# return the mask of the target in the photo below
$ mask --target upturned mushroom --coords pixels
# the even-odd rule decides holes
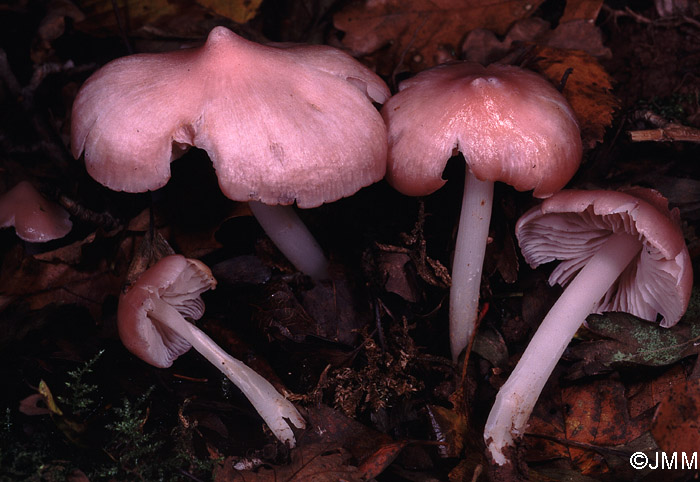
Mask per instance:
[[[669,211],[666,199],[653,189],[634,188],[624,192],[563,190],[524,214],[517,223],[516,232],[524,258],[534,268],[549,261],[562,260],[550,275],[549,283],[567,287],[542,322],[507,381],[500,389],[485,426],[484,438],[489,452],[495,462],[501,466],[509,460],[504,450],[523,435],[530,415],[546,382],[569,342],[589,314],[610,311],[623,311],[654,322],[660,313],[662,327],[669,327],[678,322],[688,305],[693,279],[691,260],[680,229],[677,210]]]
[[[42,196],[29,181],[21,181],[0,197],[0,228],[14,226],[17,236],[22,240],[33,243],[41,243],[61,238],[67,235],[73,227],[69,215],[64,209],[55,203],[49,201]]]
[[[252,210],[266,230],[270,227],[265,217],[271,210],[262,205],[297,205],[301,208],[310,208],[345,197],[383,178],[386,166],[386,128],[373,102],[383,103],[389,96],[388,88],[379,77],[350,56],[329,46],[263,45],[248,41],[223,27],[215,27],[202,47],[158,54],[138,54],[118,59],[102,67],[85,82],[74,102],[72,120],[72,152],[77,159],[84,151],[86,169],[95,179],[112,189],[138,193],[164,187],[170,176],[170,163],[192,146],[206,150],[214,165],[222,192],[232,200],[250,202]],[[299,249],[301,242],[286,233],[274,239],[280,249],[298,269],[317,279],[327,277],[327,260],[315,241]],[[313,239],[291,208],[282,215],[291,232],[303,232],[306,239]]]
[[[494,181],[505,182],[520,191],[532,190],[535,197],[546,198],[564,187],[577,170],[582,156],[582,147],[577,120],[563,96],[545,79],[532,72],[506,65],[492,65],[485,67],[473,62],[458,62],[441,65],[423,72],[401,83],[398,92],[381,109],[388,128],[389,154],[386,180],[403,194],[417,196],[428,195],[444,185],[442,173],[449,158],[459,150],[467,163],[463,200],[452,268],[452,284],[450,296],[450,336],[452,357],[456,360],[473,335],[477,316],[481,275],[491,215]]]
[[[200,296],[204,292],[216,286],[216,281],[207,266],[200,262],[180,255],[172,255],[163,258],[142,274],[134,284],[120,297],[118,309],[118,329],[121,340],[128,350],[151,365],[162,368],[171,366],[173,361],[193,347],[234,383],[248,399],[277,438],[293,447],[295,439],[292,427],[305,428],[305,421],[291,402],[284,397],[264,378],[240,361],[230,356],[189,320],[199,320],[204,312],[204,304]]]

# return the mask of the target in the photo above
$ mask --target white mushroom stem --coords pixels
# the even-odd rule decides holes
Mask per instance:
[[[197,327],[183,318],[178,311],[169,304],[157,298],[153,298],[153,308],[148,312],[149,317],[155,319],[172,330],[178,335],[183,338],[233,382],[245,395],[277,438],[292,447],[296,446],[294,434],[288,422],[301,429],[305,427],[305,421],[291,402],[285,398],[263,377],[242,362],[232,357],[219,347],[216,343]]]
[[[479,181],[467,166],[466,176],[452,271],[452,282],[450,294],[450,308],[449,312],[451,353],[455,362],[473,335],[478,314],[481,276],[489,230],[493,198],[494,183],[490,181]]]
[[[641,249],[642,245],[638,238],[626,233],[618,233],[611,236],[569,284],[542,322],[510,376],[499,392],[485,425],[484,438],[490,453],[496,463],[502,465],[508,461],[502,450],[514,444],[514,439],[522,436],[533,408],[547,380],[568,344],[593,308],[613,285],[620,275]]]
[[[295,212],[292,206],[269,205],[256,201],[250,201],[249,206],[254,215],[266,233],[278,248],[293,265],[301,272],[306,274],[315,280],[329,279],[328,262],[319,244]]]

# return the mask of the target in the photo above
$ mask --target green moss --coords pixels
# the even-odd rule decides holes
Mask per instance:
[[[21,480],[42,482],[65,481],[76,469],[86,474],[91,482],[118,480],[160,481],[211,480],[213,471],[219,461],[208,458],[199,459],[195,453],[193,441],[196,423],[183,423],[184,416],[175,411],[171,414],[159,414],[158,423],[151,422],[151,408],[154,392],[153,387],[137,397],[127,397],[114,403],[106,399],[108,390],[105,381],[91,383],[91,377],[100,381],[97,363],[104,353],[100,352],[95,357],[74,370],[66,372],[61,395],[55,398],[55,408],[50,415],[19,417],[14,408],[7,408],[0,422],[0,482]],[[51,396],[52,387],[44,383],[44,397]]]

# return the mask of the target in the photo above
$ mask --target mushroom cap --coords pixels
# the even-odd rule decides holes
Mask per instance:
[[[58,205],[43,198],[30,182],[22,181],[0,197],[0,228],[14,226],[17,236],[23,240],[29,242],[39,243],[61,238],[68,234],[72,227],[68,212]]]
[[[170,176],[170,163],[192,145],[206,150],[214,164],[222,191],[229,198],[240,201],[257,200],[267,204],[291,204],[296,200],[300,207],[312,207],[350,195],[383,177],[386,169],[386,127],[372,101],[383,102],[389,97],[388,88],[379,77],[347,54],[328,46],[262,45],[244,39],[224,27],[215,27],[202,47],[159,54],[138,54],[118,59],[102,67],[85,82],[74,102],[72,120],[72,152],[77,159],[84,151],[86,168],[92,177],[111,189],[137,193],[165,186]]]
[[[549,82],[535,73],[511,66],[501,65],[482,66],[473,62],[457,62],[439,65],[401,83],[399,90],[382,108],[382,114],[388,127],[389,155],[386,180],[395,188],[406,195],[428,195],[445,184],[442,173],[455,148],[461,152],[474,175],[481,181],[502,181],[521,191],[532,190],[535,197],[548,197],[563,187],[578,169],[582,154],[582,146],[578,124],[572,111],[565,99]]]
[[[575,190],[561,191],[525,213],[516,223],[516,233],[524,258],[533,268],[554,260],[562,260],[549,277],[549,283],[565,286],[613,233],[625,232],[638,237],[643,246],[639,254],[622,273],[615,284],[591,312],[622,311],[650,321],[654,321],[659,313],[663,318],[660,325],[667,327],[677,323],[688,306],[693,279],[692,264],[679,224],[678,209],[669,211],[667,200],[654,189],[634,188],[622,192],[598,190],[589,191]]]
[[[208,267],[198,260],[188,259],[181,255],[172,255],[163,258],[141,275],[138,279],[120,298],[118,308],[118,330],[122,342],[128,350],[146,362],[157,367],[164,368],[171,366],[174,360],[191,348],[190,343],[157,320],[149,317],[149,313],[157,308],[155,301],[160,300],[167,303],[177,310],[183,317],[195,320],[200,319],[204,312],[204,304],[200,296],[205,291],[216,288],[216,281]]]

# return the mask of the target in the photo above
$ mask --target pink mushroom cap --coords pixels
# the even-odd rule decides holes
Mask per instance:
[[[68,212],[58,205],[43,198],[30,182],[22,181],[0,197],[0,228],[14,226],[18,237],[27,242],[41,243],[61,238],[68,234],[72,227]]]
[[[175,360],[191,348],[191,344],[164,324],[149,318],[149,313],[157,310],[156,302],[162,301],[173,307],[182,316],[191,320],[198,320],[204,313],[205,306],[200,294],[216,287],[216,281],[208,267],[198,260],[189,259],[181,255],[172,255],[161,259],[158,263],[143,273],[138,279],[120,298],[118,309],[118,329],[120,338],[127,349],[139,358],[152,365],[161,368],[170,367]]]
[[[430,194],[445,184],[442,174],[447,162],[457,148],[461,152],[475,177],[482,181],[502,181],[521,191],[534,190],[533,195],[544,199],[564,187],[578,169],[582,154],[582,145],[577,121],[565,98],[545,79],[534,73],[517,67],[495,64],[485,67],[473,62],[455,62],[437,66],[402,82],[398,92],[381,109],[388,128],[389,150],[387,181],[403,194],[418,196]]]
[[[214,164],[222,191],[229,198],[240,201],[257,200],[267,204],[292,204],[295,200],[300,207],[313,207],[351,195],[361,188],[378,181],[384,176],[386,165],[386,127],[372,101],[383,103],[389,96],[389,90],[380,78],[347,54],[328,46],[261,45],[244,39],[224,27],[215,27],[202,47],[166,53],[132,55],[111,62],[92,75],[83,86],[74,102],[72,122],[72,152],[77,159],[84,151],[86,168],[92,177],[111,189],[137,193],[165,186],[170,176],[170,163],[192,145],[204,149]]]
[[[615,284],[594,308],[592,312],[623,311],[653,322],[659,313],[662,317],[661,326],[668,327],[678,322],[688,306],[693,280],[692,264],[679,223],[678,209],[669,211],[667,200],[654,189],[634,188],[623,192],[595,190],[591,191],[567,190],[559,192],[524,214],[516,224],[516,232],[524,258],[533,267],[555,260],[561,261],[550,275],[549,283],[565,286],[613,233],[627,233],[637,237],[644,247],[622,273]]]

